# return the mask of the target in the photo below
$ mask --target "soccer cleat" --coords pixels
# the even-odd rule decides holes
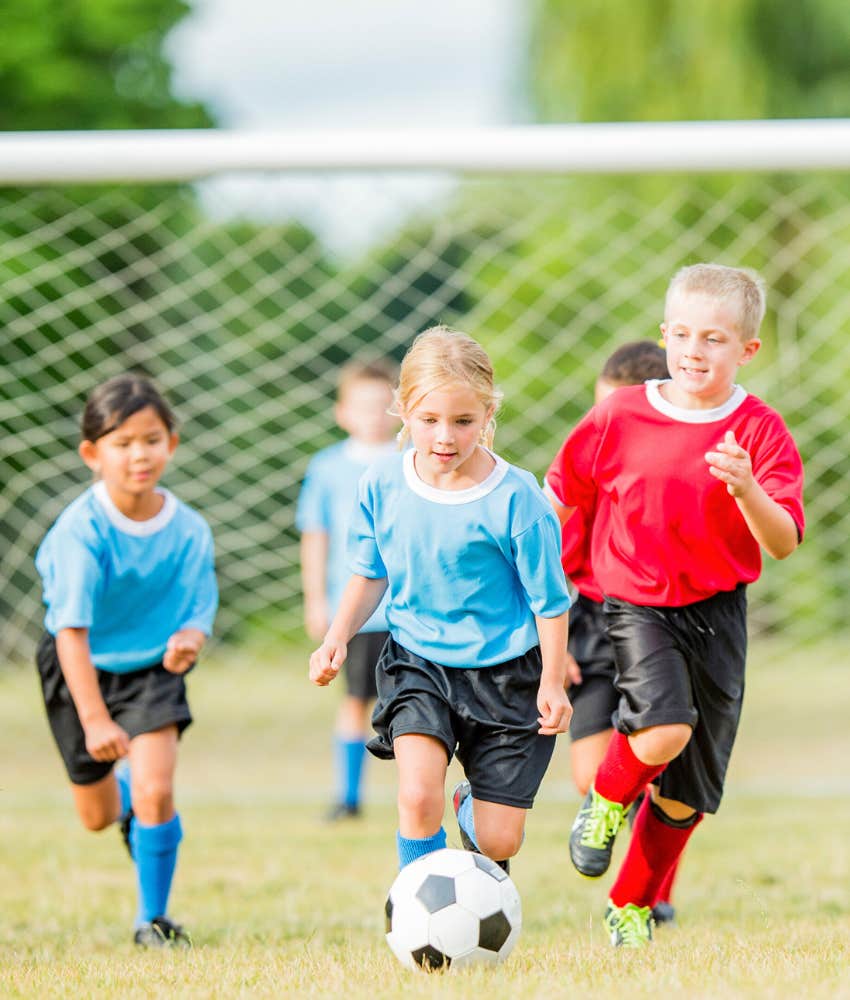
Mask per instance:
[[[134,814],[132,808],[118,820],[120,833],[129,855],[133,860],[133,854],[130,837],[131,825]]]
[[[643,948],[652,942],[652,911],[650,907],[640,907],[630,902],[621,907],[617,907],[609,900],[605,916],[605,925],[610,937],[611,943],[616,947]]]
[[[169,918],[162,916],[141,924],[137,927],[134,933],[134,943],[141,948],[192,948],[192,942],[189,933],[180,925],[173,923]]]
[[[361,810],[359,805],[352,805],[343,802],[332,805],[325,815],[325,821],[331,823],[346,819],[352,819],[361,817]]]
[[[452,805],[457,818],[461,805],[466,798],[471,794],[471,787],[469,782],[465,780],[459,783],[455,788],[452,795]],[[458,826],[462,845],[465,850],[480,854],[482,853],[477,846],[471,839],[458,821]],[[510,864],[508,859],[500,860],[491,859],[507,874],[510,874]]]
[[[591,878],[598,878],[606,872],[610,864],[615,837],[624,820],[624,808],[622,804],[610,801],[598,794],[592,786],[572,826],[569,845],[571,860],[579,873]]]
[[[676,921],[676,913],[675,908],[670,902],[664,901],[658,901],[652,908],[652,916],[653,920],[656,925],[665,924],[669,926],[674,926]]]

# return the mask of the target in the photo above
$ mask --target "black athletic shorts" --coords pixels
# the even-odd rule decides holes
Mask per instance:
[[[443,743],[449,761],[456,752],[476,799],[530,809],[554,750],[555,736],[539,735],[537,699],[542,666],[540,647],[534,647],[519,657],[494,666],[479,668],[447,667],[425,660],[388,638],[377,669],[378,700],[371,720],[377,735],[367,746],[376,757],[392,759],[394,738],[411,733],[433,736]]]
[[[715,813],[721,800],[725,775],[738,727],[743,697],[747,641],[746,618],[747,602],[744,584],[733,591],[718,593],[705,600],[681,607],[669,608],[635,606],[619,599],[607,598],[604,605],[609,635],[614,645],[620,698],[616,720],[617,728],[625,734],[662,724],[682,723],[692,726],[693,736],[679,756],[669,763],[657,780],[661,795],[684,803],[701,812]]]
[[[582,683],[569,685],[568,696],[574,709],[569,731],[573,741],[614,728],[612,719],[617,708],[620,696],[615,686],[615,667],[613,647],[607,633],[603,604],[579,594],[570,608],[568,649],[581,669]]]
[[[100,689],[111,718],[127,732],[130,738],[174,724],[180,733],[191,724],[192,718],[186,696],[184,676],[170,673],[160,664],[122,674],[96,669]],[[38,644],[36,658],[48,720],[71,782],[80,785],[91,784],[106,777],[115,763],[96,761],[86,750],[84,732],[59,663],[54,636],[45,633]]]
[[[389,633],[384,631],[358,633],[349,641],[346,661],[343,668],[345,675],[348,695],[364,701],[371,701],[378,696],[375,677],[377,663]]]

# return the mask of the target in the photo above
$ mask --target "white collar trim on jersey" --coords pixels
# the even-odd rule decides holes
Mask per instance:
[[[352,461],[364,464],[371,464],[375,461],[398,451],[398,444],[394,440],[372,444],[359,441],[349,437],[343,443],[344,455]]]
[[[717,421],[729,416],[747,399],[748,393],[740,385],[734,385],[730,398],[720,406],[703,410],[678,407],[664,399],[659,390],[659,386],[663,383],[669,383],[673,379],[653,379],[646,382],[646,398],[650,405],[659,412],[677,421],[687,423],[708,423]]]
[[[142,521],[133,520],[122,513],[113,502],[103,481],[98,481],[92,485],[93,495],[104,511],[108,519],[113,526],[124,533],[134,536],[143,537],[150,536],[163,529],[172,519],[177,509],[177,500],[171,492],[161,487],[156,487],[156,492],[164,498],[164,503],[160,511],[152,518]]]
[[[462,490],[446,490],[433,487],[420,479],[415,469],[414,461],[415,449],[412,448],[403,453],[403,469],[407,485],[418,495],[428,500],[445,505],[456,505],[468,503],[482,498],[494,490],[504,478],[510,467],[506,461],[488,449],[488,452],[495,461],[495,467],[482,482]]]

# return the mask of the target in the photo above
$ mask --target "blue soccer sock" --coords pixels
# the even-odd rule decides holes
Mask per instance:
[[[129,813],[132,804],[131,799],[131,776],[129,764],[126,760],[121,760],[114,769],[114,772],[118,787],[120,798],[120,808],[119,823]]]
[[[478,842],[475,834],[473,806],[473,796],[470,794],[465,797],[461,803],[457,813],[457,818],[459,826],[474,844],[476,849],[478,849]]]
[[[399,859],[399,869],[403,868],[410,863],[425,855],[446,847],[446,834],[442,825],[434,835],[421,839],[405,838],[397,831],[397,847]]]
[[[166,916],[168,903],[177,857],[178,846],[182,838],[182,828],[178,813],[168,822],[152,826],[144,826],[133,818],[130,835],[133,857],[136,863],[139,897],[139,907],[137,923],[148,922],[157,917]]]
[[[339,783],[339,801],[347,807],[354,808],[359,805],[361,781],[366,750],[365,740],[359,739],[349,739],[337,736],[336,741],[337,768]]]

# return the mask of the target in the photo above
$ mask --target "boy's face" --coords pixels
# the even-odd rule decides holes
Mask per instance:
[[[335,407],[335,417],[337,424],[355,440],[365,444],[379,444],[392,440],[398,428],[399,419],[387,413],[393,401],[393,394],[389,385],[377,379],[369,378],[360,378],[349,383]]]
[[[672,404],[689,409],[709,409],[722,405],[731,395],[738,367],[748,363],[762,344],[758,338],[744,339],[738,329],[736,312],[731,304],[700,292],[680,292],[671,299],[661,329],[667,354],[667,362],[672,381],[663,385],[662,393]]]

